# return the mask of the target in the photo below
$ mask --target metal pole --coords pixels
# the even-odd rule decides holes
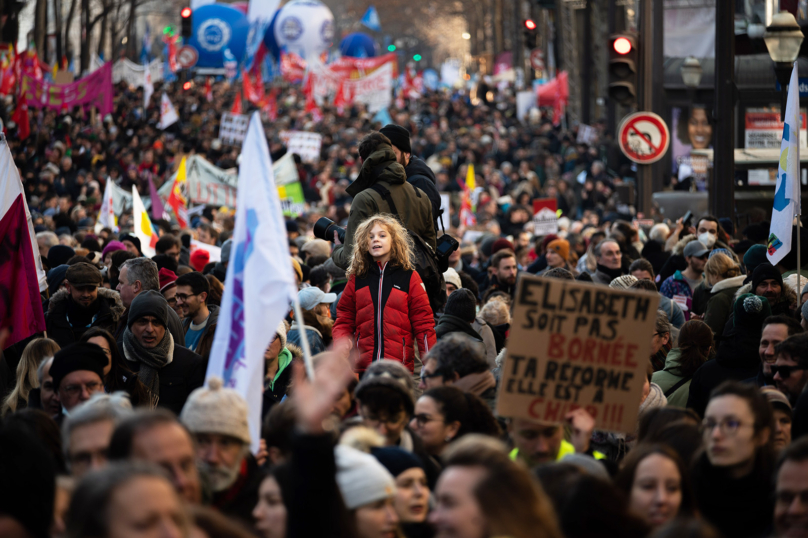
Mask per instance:
[[[641,66],[640,77],[641,90],[639,94],[639,110],[644,111],[653,110],[653,53],[654,33],[652,12],[653,0],[642,0],[640,6],[640,42]],[[638,195],[638,212],[649,215],[652,207],[653,181],[653,170],[651,165],[637,165],[638,173]]]
[[[581,112],[581,122],[588,125],[591,123],[592,66],[593,68],[592,47],[591,0],[587,0],[583,15],[583,42],[582,75],[581,101],[582,105]]]
[[[616,105],[612,99],[607,99],[606,113],[607,117],[607,129],[614,135],[616,141]],[[607,17],[608,21],[608,32],[610,36],[616,33],[616,2],[610,1],[608,4],[608,13]],[[611,166],[614,163],[610,163]]]
[[[710,212],[717,217],[734,217],[735,200],[734,195],[734,175],[735,105],[736,91],[734,79],[735,57],[735,35],[734,31],[735,1],[718,1],[716,5],[715,103],[715,116],[716,126],[714,140],[714,163],[712,184],[708,186]]]
[[[294,315],[296,320],[299,325],[302,336],[301,339],[301,346],[304,358],[304,363],[309,380],[314,380],[314,368],[310,348],[305,330],[305,325],[303,320],[303,316],[298,295],[296,292],[294,295],[293,305],[295,314]]]

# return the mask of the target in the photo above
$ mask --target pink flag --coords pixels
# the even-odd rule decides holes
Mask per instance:
[[[158,194],[154,184],[151,176],[149,176],[148,181],[151,203],[151,210],[152,216],[155,221],[163,219],[164,211],[164,206],[162,201]]]
[[[4,140],[0,145],[0,327],[9,327],[11,331],[10,337],[6,342],[6,346],[12,345],[39,332],[44,331],[46,327],[39,290],[46,289],[47,284],[41,262],[20,179],[7,145]]]

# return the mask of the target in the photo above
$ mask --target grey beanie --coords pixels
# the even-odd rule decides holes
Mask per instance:
[[[460,288],[451,293],[448,298],[444,311],[445,314],[455,316],[472,324],[476,317],[476,301],[473,292],[465,288]]]
[[[346,507],[350,510],[354,510],[370,503],[391,497],[396,493],[395,480],[388,470],[375,458],[371,455],[345,445],[337,445],[334,450],[337,470],[336,479]]]
[[[369,388],[383,386],[399,392],[404,396],[408,414],[412,414],[414,407],[415,399],[414,395],[415,385],[412,375],[406,367],[400,362],[388,359],[380,359],[382,360],[373,361],[364,374],[361,381],[356,388],[355,393],[356,397],[361,400],[363,391]]]
[[[168,319],[168,304],[166,300],[160,292],[152,290],[146,290],[138,294],[133,300],[131,304],[127,322],[127,327],[131,329],[132,324],[139,319],[145,316],[152,316],[158,319],[164,327],[167,327]]]

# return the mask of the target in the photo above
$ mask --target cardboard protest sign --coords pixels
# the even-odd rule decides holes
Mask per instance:
[[[322,135],[318,133],[302,131],[283,131],[278,134],[287,147],[288,153],[298,154],[303,162],[319,162],[322,140]]]
[[[244,140],[249,122],[249,115],[233,114],[229,112],[222,113],[220,124],[219,139],[224,143],[234,145],[234,144],[241,145]]]
[[[598,429],[619,432],[633,432],[636,422],[647,368],[659,297],[649,292],[613,290],[605,286],[550,278],[520,276],[516,290],[513,316],[498,395],[497,412],[504,417],[515,417],[551,423],[563,422],[567,412],[582,407],[594,417]]]

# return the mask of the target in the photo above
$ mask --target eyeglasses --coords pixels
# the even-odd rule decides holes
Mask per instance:
[[[420,374],[420,377],[422,381],[433,378],[437,377],[441,377],[443,374],[437,371],[431,374],[426,372],[426,370],[422,370]]]
[[[167,301],[168,305],[173,307],[174,306],[176,305],[177,301],[176,297],[174,297],[167,299]]]
[[[177,299],[178,300],[182,300],[184,302],[188,300],[188,298],[199,295],[200,294],[179,294],[179,293],[175,295],[175,303]]]
[[[774,365],[770,367],[770,369],[773,377],[774,376],[779,373],[782,380],[788,379],[793,372],[794,372],[806,369],[799,366],[787,366],[783,365],[779,366]]]
[[[400,425],[404,419],[404,415],[399,415],[396,419],[388,418],[381,418],[373,416],[368,416],[364,417],[364,421],[368,427],[375,428],[383,424],[388,428],[394,428]]]
[[[415,420],[419,427],[424,427],[427,423],[435,421],[440,422],[442,420],[433,418],[429,415],[425,414],[418,414],[413,416],[413,420]]]
[[[67,385],[60,389],[60,392],[64,391],[67,395],[71,396],[75,396],[79,394],[83,389],[86,389],[88,393],[94,393],[99,391],[103,388],[103,384],[99,382],[92,382],[84,384],[75,384]]]
[[[717,426],[722,434],[728,436],[733,436],[736,434],[740,427],[748,425],[736,419],[724,419],[720,421],[716,421],[713,419],[704,419],[701,425],[702,433],[706,435],[712,433],[716,426]]]

